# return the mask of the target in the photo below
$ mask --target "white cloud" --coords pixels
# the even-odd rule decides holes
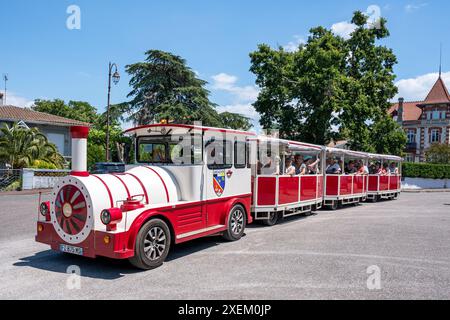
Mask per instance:
[[[409,13],[416,11],[428,5],[428,3],[410,3],[405,6],[405,11]]]
[[[332,25],[331,29],[333,33],[344,38],[345,39],[349,39],[352,32],[355,31],[356,27],[356,25],[346,21],[341,21],[343,22],[339,22]]]
[[[212,88],[215,90],[219,90],[227,92],[231,94],[236,102],[241,102],[239,103],[248,102],[252,102],[256,100],[258,96],[259,92],[258,88],[255,86],[237,86],[236,84],[239,79],[235,76],[224,73],[221,73],[216,75],[212,76],[213,81]]]
[[[294,52],[298,50],[300,45],[306,43],[305,39],[303,37],[296,35],[294,36],[294,40],[289,42],[287,45],[283,46],[284,50],[285,50],[288,52]]]
[[[7,91],[6,102],[7,105],[11,105],[19,107],[29,107],[33,105],[34,101],[24,97],[17,95],[13,92],[9,91]],[[0,91],[3,95],[4,93],[4,91]]]
[[[407,101],[420,101],[424,100],[434,84],[437,80],[439,75],[438,73],[427,73],[429,74],[422,75],[415,78],[405,79],[400,80],[396,82],[399,92],[395,98],[396,101],[399,97],[403,97]],[[447,73],[442,73],[442,78],[446,84],[447,88],[450,88],[450,72],[445,72]]]

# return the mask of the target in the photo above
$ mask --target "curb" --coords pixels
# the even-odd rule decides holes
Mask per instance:
[[[40,193],[45,194],[49,193],[53,190],[51,189],[32,189],[34,190],[15,191],[0,192],[0,196],[11,196],[30,195],[36,195]]]
[[[404,189],[400,192],[405,193],[450,193],[450,189],[408,189]]]

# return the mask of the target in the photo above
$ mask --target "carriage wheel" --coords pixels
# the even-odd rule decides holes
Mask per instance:
[[[170,229],[164,221],[159,219],[154,219],[149,221],[141,227],[136,238],[135,251],[135,255],[131,258],[129,260],[135,267],[146,270],[157,268],[163,264],[168,254],[171,243],[171,236]]]
[[[228,221],[228,225],[227,229],[223,235],[224,238],[229,241],[237,241],[243,236],[246,224],[245,210],[242,205],[237,204],[231,210],[229,214]]]
[[[276,225],[279,219],[279,214],[276,212],[270,212],[269,214],[269,218],[267,220],[263,220],[263,223],[267,226],[272,226]]]
[[[329,206],[331,210],[335,211],[336,210],[339,208],[339,202],[335,200],[335,202],[334,200],[330,206]]]

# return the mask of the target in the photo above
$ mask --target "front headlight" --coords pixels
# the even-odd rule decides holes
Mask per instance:
[[[109,211],[105,209],[101,213],[101,217],[100,217],[102,222],[104,225],[108,225],[111,221],[111,215]]]
[[[40,211],[41,215],[45,217],[50,213],[49,202],[42,202],[40,205]]]

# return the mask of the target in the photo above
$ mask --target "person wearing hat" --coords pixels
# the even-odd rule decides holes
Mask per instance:
[[[292,158],[290,157],[286,157],[285,162],[285,173],[286,175],[295,176],[296,172],[296,170],[292,163]]]

